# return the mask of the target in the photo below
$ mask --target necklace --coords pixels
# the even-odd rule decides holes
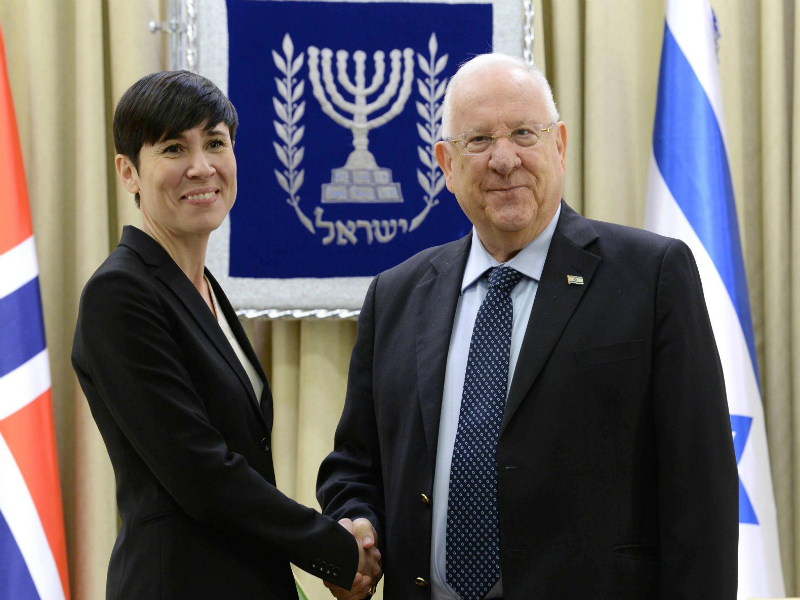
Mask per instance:
[[[210,283],[204,275],[204,280],[206,284],[207,291],[210,302],[210,306],[213,316],[218,322],[218,319],[215,300]]]

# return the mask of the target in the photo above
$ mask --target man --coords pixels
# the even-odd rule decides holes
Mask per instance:
[[[516,58],[485,54],[466,63],[448,84],[443,119],[443,139],[435,149],[448,186],[474,227],[469,237],[423,252],[375,278],[367,292],[351,362],[345,408],[336,433],[335,450],[321,466],[317,494],[325,512],[337,518],[366,518],[374,524],[383,561],[386,600],[503,598],[507,600],[610,599],[734,599],[737,591],[738,483],[722,373],[694,259],[684,243],[638,230],[584,219],[561,201],[568,139],[545,78]]]

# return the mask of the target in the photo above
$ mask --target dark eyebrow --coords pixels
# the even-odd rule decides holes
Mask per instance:
[[[155,146],[166,145],[170,145],[176,142],[184,141],[183,135],[170,138],[165,138],[158,141],[153,145]]]
[[[225,127],[226,127],[224,123],[219,123],[211,129],[206,131],[206,136],[212,136],[219,135],[224,136],[226,132]]]
[[[225,135],[224,122],[216,125],[212,128],[204,131],[205,137],[223,136]],[[166,144],[168,145],[175,142],[182,142],[186,140],[185,131],[173,137],[161,139],[155,144]]]

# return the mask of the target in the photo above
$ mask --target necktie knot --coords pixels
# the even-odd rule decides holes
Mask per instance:
[[[521,279],[522,274],[514,269],[505,265],[501,265],[492,269],[489,273],[489,286],[490,290],[496,290],[504,293],[509,294]]]

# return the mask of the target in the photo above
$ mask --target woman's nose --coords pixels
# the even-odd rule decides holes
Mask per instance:
[[[205,152],[196,152],[191,154],[191,162],[187,171],[187,176],[197,178],[207,178],[212,176],[216,171],[210,158]]]

